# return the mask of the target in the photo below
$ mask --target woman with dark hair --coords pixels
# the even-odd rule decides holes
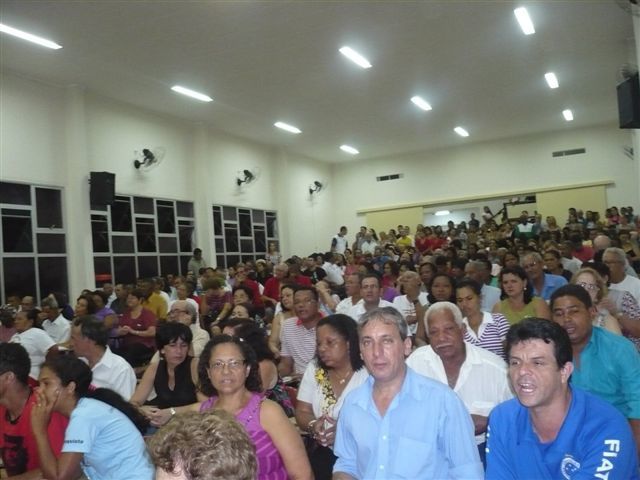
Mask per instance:
[[[271,329],[269,337],[269,345],[276,358],[279,358],[280,354],[280,336],[281,326],[283,321],[294,316],[293,307],[293,297],[295,286],[287,284],[280,287],[280,301],[281,311],[275,315],[271,323]]]
[[[10,343],[17,343],[22,345],[28,353],[31,361],[30,374],[31,381],[35,384],[39,375],[41,365],[50,354],[58,351],[55,343],[51,337],[42,329],[35,327],[38,317],[38,309],[17,311],[14,321],[14,327],[16,332],[10,340]]]
[[[86,363],[72,356],[60,356],[43,364],[39,377],[40,385],[37,389],[37,402],[32,409],[31,426],[37,445],[42,477],[52,479],[78,478],[83,471],[87,478],[100,480],[133,478],[143,480],[151,480],[154,476],[154,469],[149,459],[141,432],[145,430],[148,423],[138,410],[113,391],[102,388],[91,390],[92,372]],[[58,459],[53,454],[47,434],[47,426],[53,410],[69,418],[61,455]]]
[[[303,376],[298,392],[296,411],[296,418],[299,428],[306,430],[317,443],[309,455],[316,480],[330,479],[336,458],[332,451],[335,438],[336,423],[346,395],[365,381],[369,377],[360,354],[357,326],[356,321],[346,315],[336,314],[321,318],[316,327],[316,357],[308,366]]]
[[[105,326],[109,329],[117,325],[118,321],[118,317],[114,311],[106,306],[109,297],[107,293],[101,290],[95,290],[91,295],[96,307],[95,316],[104,322]]]
[[[256,354],[249,345],[236,337],[221,335],[211,340],[205,348],[199,361],[198,372],[202,392],[211,398],[192,407],[202,412],[217,408],[225,410],[233,415],[244,426],[256,448],[258,463],[258,480],[313,479],[307,456],[300,436],[279,405],[272,401],[264,398],[261,392],[261,382]]]
[[[97,307],[90,291],[88,293],[80,295],[77,299],[76,304],[74,310],[74,317],[95,314],[97,310]]]
[[[427,289],[428,296],[427,294],[428,305],[431,305],[437,302],[443,301],[447,301],[455,304],[456,300],[456,288],[455,279],[446,273],[437,273],[432,277]],[[415,336],[415,341],[418,346],[426,345],[428,342],[424,321],[423,319],[418,319],[417,329]]]
[[[269,399],[279,404],[283,409],[288,417],[293,417],[294,413],[294,408],[288,393],[286,392],[284,383],[278,373],[275,356],[269,347],[265,331],[253,322],[244,322],[234,328],[234,335],[250,345],[256,353],[264,396]]]
[[[397,262],[391,260],[387,260],[383,265],[383,271],[381,287],[395,288],[400,272],[400,268]]]
[[[156,317],[151,311],[143,307],[142,303],[146,297],[145,292],[141,289],[134,289],[129,294],[127,298],[127,309],[120,319],[116,332],[120,340],[120,347],[115,352],[124,357],[134,368],[140,366],[148,362],[154,354],[155,350]]]
[[[524,318],[533,317],[551,319],[551,313],[549,307],[543,299],[532,295],[532,290],[528,285],[528,278],[524,269],[519,266],[503,268],[499,276],[499,284],[502,291],[501,297],[502,301],[495,304],[492,313],[502,314],[508,321],[512,325],[518,322]]]
[[[240,285],[233,288],[232,294],[233,298],[233,306],[237,305],[241,303],[253,303],[253,292],[248,286]]]
[[[160,358],[160,362],[152,362],[147,368],[130,401],[133,405],[142,406],[141,411],[150,420],[152,425],[156,427],[163,425],[169,421],[176,412],[175,407],[190,405],[206,397],[199,398],[196,386],[198,382],[197,359],[188,355],[192,339],[192,332],[189,327],[181,323],[172,321],[163,323],[156,330],[155,339]],[[148,406],[143,406],[154,389],[157,396],[150,401]]]

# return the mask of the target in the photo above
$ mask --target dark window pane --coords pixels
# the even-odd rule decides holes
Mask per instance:
[[[175,215],[174,208],[172,202],[161,201],[157,201],[157,210],[158,232],[161,233],[175,233]]]
[[[63,228],[62,215],[61,194],[60,190],[57,190],[45,188],[36,188],[36,198],[37,224],[39,228]]]
[[[243,263],[255,261],[255,256],[253,255],[242,255],[242,261]]]
[[[179,248],[181,252],[191,252],[193,249],[193,245],[192,238],[194,229],[193,225],[180,225],[178,230],[179,236]]]
[[[159,249],[160,253],[177,253],[177,241],[175,237],[170,238],[162,237],[158,238],[159,245]],[[175,271],[170,273],[176,273]]]
[[[65,236],[64,234],[37,234],[37,239],[38,253],[66,253]]]
[[[218,236],[223,235],[222,220],[221,212],[214,207],[213,214],[213,219],[214,235]]]
[[[158,274],[158,257],[152,256],[141,256],[137,257],[139,277],[143,278],[147,278],[159,275]]]
[[[216,253],[221,254],[225,253],[224,240],[225,239],[219,238],[217,239],[215,239],[215,245]]]
[[[227,263],[227,267],[234,266],[240,263],[240,256],[238,255],[227,255],[226,257]]]
[[[131,256],[125,257],[113,257],[114,271],[114,282],[118,283],[135,284],[136,276],[135,257]]]
[[[254,231],[255,252],[260,253],[266,253],[267,249],[266,241],[265,232],[263,228],[256,227]]]
[[[236,226],[225,225],[225,229],[226,251],[229,252],[238,252],[239,250],[238,237],[237,230]]]
[[[30,211],[19,210],[15,209],[2,209],[3,248],[4,253],[15,252],[33,252],[33,247],[32,228],[30,215]]]
[[[35,262],[34,258],[4,258],[3,262],[5,283],[4,285],[5,291],[5,299],[7,294],[16,294],[22,297],[28,295],[34,296],[37,302],[39,298],[36,288]]]
[[[101,275],[112,275],[110,257],[94,257],[94,271],[96,276]]]
[[[111,206],[111,214],[112,230],[122,232],[132,232],[132,220],[130,198],[128,197],[115,197],[115,201]]]
[[[156,252],[155,228],[153,223],[154,219],[144,219],[138,218],[136,221],[137,247],[139,252]]]
[[[134,238],[131,236],[112,236],[113,252],[116,253],[135,253],[134,244]]]
[[[252,236],[251,219],[251,212],[248,210],[239,210],[239,222],[240,236]]]
[[[227,258],[223,255],[217,255],[216,258],[216,262],[217,268],[227,268],[226,259]]]
[[[138,197],[134,197],[134,212],[137,214],[148,214],[152,215],[155,214],[154,210],[153,199],[151,198]]]
[[[237,212],[235,207],[229,207],[225,206],[224,208],[223,206],[223,217],[225,221],[236,221],[237,219]]]
[[[244,239],[240,241],[241,245],[241,249],[242,253],[252,253],[254,252],[253,245],[253,240],[244,240]]]
[[[90,206],[91,210],[100,211],[107,211],[108,207],[107,205],[101,205],[91,204]]]
[[[264,224],[265,222],[265,212],[261,210],[254,210],[256,209],[252,210],[252,214],[253,224],[257,223]]]
[[[93,252],[109,252],[108,230],[107,215],[91,215],[92,236],[93,244]]]
[[[22,205],[31,205],[30,185],[0,182],[0,203]]]
[[[38,261],[38,265],[40,288],[40,297],[44,297],[53,292],[61,292],[67,294],[68,289],[66,257],[39,257]]]
[[[177,212],[177,216],[182,217],[194,218],[194,207],[192,202],[181,202],[176,202]]]
[[[274,212],[267,212],[266,216],[267,230],[267,236],[270,238],[278,238],[277,224],[277,220]]]
[[[169,274],[177,275],[179,270],[178,269],[178,260],[179,260],[177,256],[160,256],[160,273],[163,277]]]
[[[183,255],[184,256],[180,256],[180,271],[181,275],[186,275],[188,271],[188,263],[191,258],[191,255],[187,256]],[[194,273],[197,275],[197,272]]]

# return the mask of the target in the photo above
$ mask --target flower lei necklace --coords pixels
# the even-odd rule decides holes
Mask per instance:
[[[331,383],[328,372],[322,367],[317,367],[315,373],[315,378],[318,384],[321,388],[323,395],[323,400],[321,408],[323,414],[328,414],[330,411],[332,406],[336,404],[336,398]]]

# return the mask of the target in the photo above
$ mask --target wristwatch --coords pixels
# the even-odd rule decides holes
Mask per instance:
[[[172,417],[176,414],[176,412],[175,408],[171,407],[170,409],[170,413]]]

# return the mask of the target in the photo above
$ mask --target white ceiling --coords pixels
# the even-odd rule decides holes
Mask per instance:
[[[241,137],[284,148],[323,161],[342,162],[354,159],[337,148],[344,143],[358,147],[361,159],[400,154],[481,141],[617,121],[615,88],[620,65],[634,58],[632,18],[612,0],[590,1],[397,1],[393,2],[333,1],[260,2],[236,1],[48,1],[0,0],[0,22],[56,41],[65,47],[54,52],[1,34],[0,38],[0,66],[4,70],[59,85],[82,84],[92,92],[183,119],[199,121]],[[535,35],[524,36],[515,21],[513,8],[526,5],[537,29]],[[345,44],[366,55],[374,67],[363,71],[337,52]],[[169,91],[177,83],[214,96],[213,103],[200,103]],[[431,112],[422,112],[408,101],[412,95],[422,95],[434,106]],[[278,119],[298,126],[304,133],[293,136],[272,126]],[[549,90],[542,75],[553,70],[559,78],[560,89]],[[464,140],[451,131],[455,125],[465,126],[472,136]],[[563,108],[572,108],[576,119],[568,125],[560,116]]]

